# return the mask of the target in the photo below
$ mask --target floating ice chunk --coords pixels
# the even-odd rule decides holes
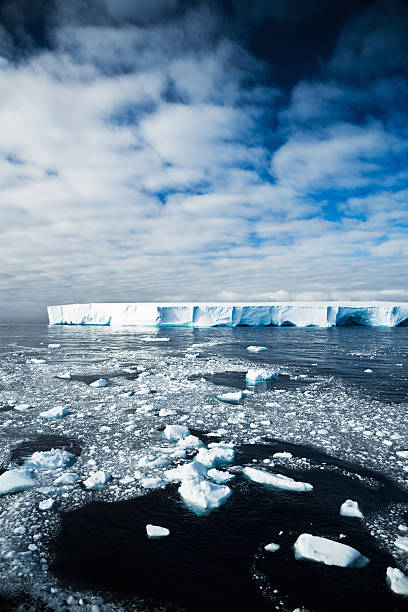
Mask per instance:
[[[257,383],[266,381],[274,379],[277,377],[275,373],[265,369],[251,369],[247,371],[245,379],[248,384],[254,385]]]
[[[277,452],[273,454],[273,458],[277,458],[288,459],[292,458],[294,456],[289,452]]]
[[[235,478],[235,475],[230,473],[226,471],[221,471],[215,468],[213,468],[208,470],[207,476],[217,483],[218,484],[223,484]]]
[[[111,475],[101,470],[95,472],[91,472],[89,476],[83,483],[85,487],[89,490],[99,489],[107,484],[111,479]]]
[[[26,528],[23,526],[19,526],[14,529],[13,532],[16,535],[24,535],[26,532]]]
[[[59,486],[70,485],[74,485],[80,480],[79,475],[73,472],[67,472],[62,474],[53,481],[53,484]]]
[[[406,459],[408,459],[408,450],[398,450],[400,451],[396,451],[396,455],[401,458]]]
[[[364,373],[372,373],[373,371],[374,370],[368,368],[364,370]]]
[[[9,470],[0,475],[0,496],[5,494],[14,493],[30,489],[36,484],[35,474],[30,470],[26,469],[12,469],[14,470]]]
[[[189,478],[182,481],[182,483],[178,490],[181,496],[188,505],[200,510],[210,510],[218,507],[228,499],[231,494],[231,490],[228,486],[215,484],[203,479],[204,480],[189,479]]]
[[[280,549],[280,545],[275,543],[268,543],[264,548],[266,551],[271,552],[275,552],[279,550]]]
[[[408,536],[399,536],[395,542],[395,546],[396,546],[402,550],[408,552]]]
[[[188,435],[187,437],[178,441],[177,446],[181,448],[186,449],[199,448],[204,446],[203,442],[196,436],[192,435]]]
[[[152,336],[148,336],[143,338],[143,340],[146,342],[166,342],[170,341],[170,338],[168,337],[163,337],[159,336],[157,337]]]
[[[26,403],[22,403],[14,406],[15,410],[21,411],[25,411],[31,409],[32,407],[30,404]]]
[[[357,501],[352,500],[348,499],[340,506],[340,515],[348,517],[364,518],[363,514],[359,506]]]
[[[26,362],[28,364],[45,364],[46,362],[46,360],[45,359],[37,358],[30,358],[32,359],[27,359]]]
[[[139,467],[151,468],[164,467],[170,465],[171,461],[166,457],[162,455],[157,457],[151,455],[147,455],[140,458],[138,462]]]
[[[25,462],[26,465],[31,465],[43,469],[57,469],[72,464],[75,459],[75,456],[67,451],[59,449],[52,449],[49,451],[38,451],[32,454]]]
[[[200,449],[198,453],[195,458],[199,462],[206,466],[207,468],[211,468],[225,464],[230,463],[234,460],[235,454],[234,448],[220,444],[219,445],[215,445],[208,449]]]
[[[230,403],[237,403],[243,399],[244,395],[242,391],[238,391],[236,392],[229,392],[222,394],[216,396],[216,399],[223,402]]]
[[[50,509],[54,506],[55,502],[55,499],[51,498],[49,498],[40,502],[38,506],[40,510],[45,511]]]
[[[105,379],[101,378],[103,379],[99,379],[91,383],[90,386],[93,387],[100,388],[105,387],[109,385],[109,381]]]
[[[247,347],[247,351],[251,352],[256,353],[263,351],[268,350],[267,347],[261,346],[252,346],[252,345]]]
[[[167,439],[177,441],[185,438],[190,435],[189,427],[182,425],[167,425],[164,430],[164,434]]]
[[[408,577],[401,571],[397,568],[388,567],[386,573],[386,581],[390,588],[393,592],[399,595],[408,596]]]
[[[165,408],[159,410],[159,416],[161,417],[172,416],[176,414],[176,410]]]
[[[69,412],[65,407],[59,406],[55,406],[57,407],[52,408],[47,411],[41,412],[39,415],[40,418],[47,419],[61,418],[69,414]]]
[[[146,526],[146,530],[148,537],[155,538],[165,537],[169,535],[170,533],[170,529],[159,526],[156,526],[151,524],[147,524]]]
[[[64,379],[68,379],[66,380],[72,379],[72,375],[69,371],[62,373],[58,375],[57,374],[57,378]]]
[[[57,343],[50,343],[52,344],[48,344],[48,348],[60,348],[61,346],[61,344]]]
[[[186,479],[190,479],[201,480],[206,478],[207,474],[207,469],[200,461],[195,460],[191,462],[166,471],[164,473],[165,478],[170,481],[182,481]]]
[[[155,409],[154,405],[150,404],[144,404],[137,408],[137,413],[142,414],[148,414],[154,411]]]
[[[327,565],[333,565],[341,567],[345,567],[360,568],[365,566],[369,563],[369,559],[352,547],[326,538],[304,533],[299,536],[294,545],[295,557],[299,560],[308,560],[313,561]]]
[[[161,478],[157,477],[153,477],[149,478],[144,478],[140,479],[139,483],[143,488],[150,489],[154,489],[159,488],[165,484],[163,480]]]
[[[289,477],[279,474],[277,474],[254,468],[246,467],[243,471],[244,474],[248,479],[258,483],[267,485],[277,489],[298,492],[311,492],[313,489],[313,485],[309,483],[297,481]]]

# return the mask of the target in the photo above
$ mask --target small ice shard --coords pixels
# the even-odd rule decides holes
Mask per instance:
[[[152,538],[156,538],[165,537],[169,535],[171,531],[167,528],[150,524],[146,524],[146,530],[148,537]]]
[[[252,346],[252,345],[247,347],[247,351],[251,352],[256,353],[263,351],[268,350],[267,347],[261,346]]]
[[[99,489],[106,485],[109,480],[111,479],[111,475],[101,470],[95,472],[91,472],[89,476],[83,483],[85,487],[89,490]]]
[[[226,471],[222,471],[215,468],[213,468],[208,470],[207,476],[217,483],[218,484],[223,484],[235,478],[235,475],[230,473]]]
[[[368,368],[364,370],[364,373],[372,373],[373,371],[374,370]]]
[[[56,407],[50,409],[39,414],[39,417],[45,419],[50,419],[61,418],[69,414],[69,411],[64,407],[60,406],[56,406]]]
[[[400,451],[396,451],[396,455],[401,458],[406,459],[408,459],[408,450],[398,450]]]
[[[276,378],[276,374],[268,370],[264,369],[251,369],[247,371],[245,379],[248,384],[254,385],[260,382],[264,382]]]
[[[393,592],[399,595],[408,596],[408,577],[401,571],[397,568],[388,567],[386,573],[386,581],[390,588]]]
[[[80,479],[78,475],[79,474],[77,474],[73,472],[67,472],[62,474],[53,481],[53,484],[59,486],[75,485],[79,480]]]
[[[359,506],[357,501],[352,500],[348,499],[340,506],[340,515],[342,516],[360,518],[365,518]]]
[[[36,484],[35,476],[32,470],[24,469],[13,469],[7,471],[0,475],[0,496],[5,494],[14,493],[30,489]]]
[[[46,360],[45,359],[35,358],[30,358],[32,359],[27,359],[26,362],[28,364],[45,364],[46,362]]]
[[[187,449],[200,448],[204,446],[203,442],[196,436],[192,435],[188,435],[187,437],[178,441],[177,446],[183,449]]]
[[[144,478],[140,479],[139,483],[143,488],[150,489],[154,489],[159,488],[165,484],[163,480],[161,478],[157,477],[153,477],[149,478]]]
[[[396,546],[402,550],[408,552],[408,536],[399,536],[395,542],[395,546]]]
[[[166,471],[164,473],[165,478],[170,481],[181,481],[185,479],[196,479],[198,480],[205,479],[207,475],[207,468],[200,462],[196,460],[191,462]]]
[[[54,506],[55,502],[55,499],[51,498],[49,498],[40,502],[38,506],[40,510],[45,511],[50,509]]]
[[[206,466],[207,468],[211,468],[225,464],[230,463],[234,460],[235,454],[234,448],[220,444],[212,447],[208,449],[200,449],[198,453],[195,458],[199,462]]]
[[[93,387],[100,388],[105,387],[109,385],[109,381],[105,379],[101,378],[91,383],[90,386]]]
[[[274,459],[275,458],[289,459],[293,457],[293,455],[289,452],[277,452],[272,455]]]
[[[181,425],[167,425],[164,430],[164,434],[167,439],[177,441],[185,438],[191,434],[187,426]]]
[[[48,348],[60,348],[61,346],[61,344],[57,343],[50,343],[49,345],[48,343]]]
[[[295,556],[297,560],[308,560],[320,563],[342,567],[360,568],[365,566],[369,563],[369,559],[361,554],[360,552],[348,545],[337,542],[323,537],[316,536],[306,533],[302,533],[297,539],[294,545]]]
[[[25,464],[44,469],[57,469],[72,464],[75,459],[75,456],[67,451],[59,449],[52,449],[49,451],[38,451],[34,453],[30,457],[26,459]]]
[[[237,403],[243,399],[244,395],[242,391],[238,391],[236,392],[229,392],[222,394],[216,396],[216,399],[223,402],[230,403]]]
[[[289,477],[279,474],[277,474],[254,468],[246,467],[243,471],[244,474],[248,479],[258,483],[267,485],[277,489],[298,492],[311,492],[313,489],[313,485],[309,483],[297,481]]]
[[[71,373],[67,371],[67,372],[62,373],[58,375],[57,374],[57,378],[63,379],[67,379],[68,380],[72,378],[72,374]]]
[[[268,543],[264,548],[266,551],[271,552],[275,552],[279,550],[280,549],[280,545],[275,543]]]
[[[231,494],[231,490],[228,486],[215,484],[210,482],[207,480],[185,479],[182,483],[178,490],[181,496],[187,504],[192,506],[194,508],[202,510],[210,510],[218,507],[228,499]]]

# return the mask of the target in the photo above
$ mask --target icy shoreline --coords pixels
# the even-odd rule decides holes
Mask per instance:
[[[225,326],[229,327],[244,326],[267,326],[328,327],[357,325],[371,327],[392,327],[408,325],[408,303],[367,302],[363,303],[350,302],[266,303],[139,303],[99,303],[47,306],[50,325],[91,325],[114,326],[153,326],[160,327],[173,326],[198,327]]]

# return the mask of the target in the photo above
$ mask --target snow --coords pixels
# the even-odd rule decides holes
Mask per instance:
[[[340,506],[340,515],[348,517],[364,518],[363,514],[359,506],[357,501],[352,500],[348,499]]]
[[[306,533],[304,533],[299,536],[294,544],[295,557],[299,560],[308,560],[313,561],[327,565],[333,565],[341,567],[345,567],[360,568],[365,566],[369,563],[369,559],[352,547],[323,537],[316,536]]]
[[[187,426],[179,425],[167,425],[164,430],[164,435],[168,440],[177,441],[186,438],[191,434]]]
[[[265,369],[251,369],[247,371],[245,379],[246,379],[246,382],[253,385],[257,383],[270,380],[276,378],[276,374],[272,372]]]
[[[61,418],[69,414],[69,411],[65,408],[61,406],[57,406],[53,408],[46,411],[42,412],[39,414],[40,418],[47,419]]]
[[[408,596],[408,577],[401,571],[397,568],[388,567],[386,573],[386,581],[390,588],[393,592],[399,595]]]
[[[155,538],[165,537],[169,535],[171,531],[167,528],[150,524],[146,524],[146,530],[148,537]]]
[[[258,483],[267,485],[277,489],[298,492],[311,492],[313,489],[313,485],[305,482],[301,482],[280,474],[277,474],[254,468],[247,467],[243,469],[243,473],[248,479]]]
[[[264,548],[266,551],[271,552],[275,552],[279,550],[280,549],[280,545],[275,543],[268,543]]]
[[[83,481],[84,487],[90,490],[97,489],[102,487],[107,484],[107,482],[111,479],[111,475],[101,470],[91,473],[87,479]]]
[[[48,306],[49,324],[54,325],[90,325],[121,326],[125,325],[207,327],[221,325],[232,327],[239,325],[259,326],[274,325],[316,326],[321,327],[343,326],[355,323],[371,327],[380,326],[396,326],[408,319],[408,303],[370,302],[343,302],[241,303],[237,304],[227,303],[179,303],[97,303]]]
[[[215,484],[203,479],[204,480],[190,479],[189,478],[182,481],[182,483],[178,490],[181,496],[188,505],[190,505],[194,508],[205,510],[209,510],[217,508],[228,499],[231,494],[231,490],[228,486]]]
[[[98,379],[90,384],[91,387],[101,388],[105,387],[109,385],[109,381],[105,379]]]
[[[7,471],[0,475],[0,496],[22,491],[32,488],[36,483],[34,473],[28,469],[13,469]]]
[[[43,469],[57,469],[71,464],[75,460],[75,456],[67,451],[59,449],[52,449],[49,451],[38,451],[32,454],[24,463],[28,465]]]

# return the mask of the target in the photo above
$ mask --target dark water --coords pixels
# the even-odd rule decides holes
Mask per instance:
[[[408,602],[394,595],[387,589],[384,578],[387,566],[395,564],[390,555],[381,550],[359,520],[339,516],[339,505],[347,498],[358,499],[364,513],[381,510],[394,501],[408,503],[408,495],[379,473],[357,467],[306,447],[275,441],[268,445],[245,445],[238,450],[237,463],[246,464],[254,458],[260,460],[284,448],[301,457],[309,456],[315,467],[305,472],[280,467],[279,472],[312,483],[315,490],[310,494],[276,491],[237,477],[233,495],[221,508],[206,516],[197,516],[181,504],[176,484],[133,500],[116,503],[95,503],[63,515],[62,530],[54,546],[56,559],[52,569],[62,581],[77,588],[108,588],[124,600],[135,593],[160,602],[171,602],[172,609],[203,610],[270,610],[275,588],[287,607],[304,605],[314,611],[396,612],[408,609]],[[351,545],[370,558],[370,565],[361,569],[331,567],[305,561],[295,561],[293,543],[301,532],[318,533],[337,541],[340,533],[348,536],[340,541]],[[147,522],[170,528],[170,536],[162,539],[147,539],[145,529]],[[371,478],[370,486],[342,474],[342,470]],[[280,543],[281,549],[274,553],[265,552],[262,547],[270,542]],[[338,466],[339,471],[323,471],[317,468],[322,464]],[[152,601],[146,608],[155,609]],[[265,587],[263,596],[259,586]]]

